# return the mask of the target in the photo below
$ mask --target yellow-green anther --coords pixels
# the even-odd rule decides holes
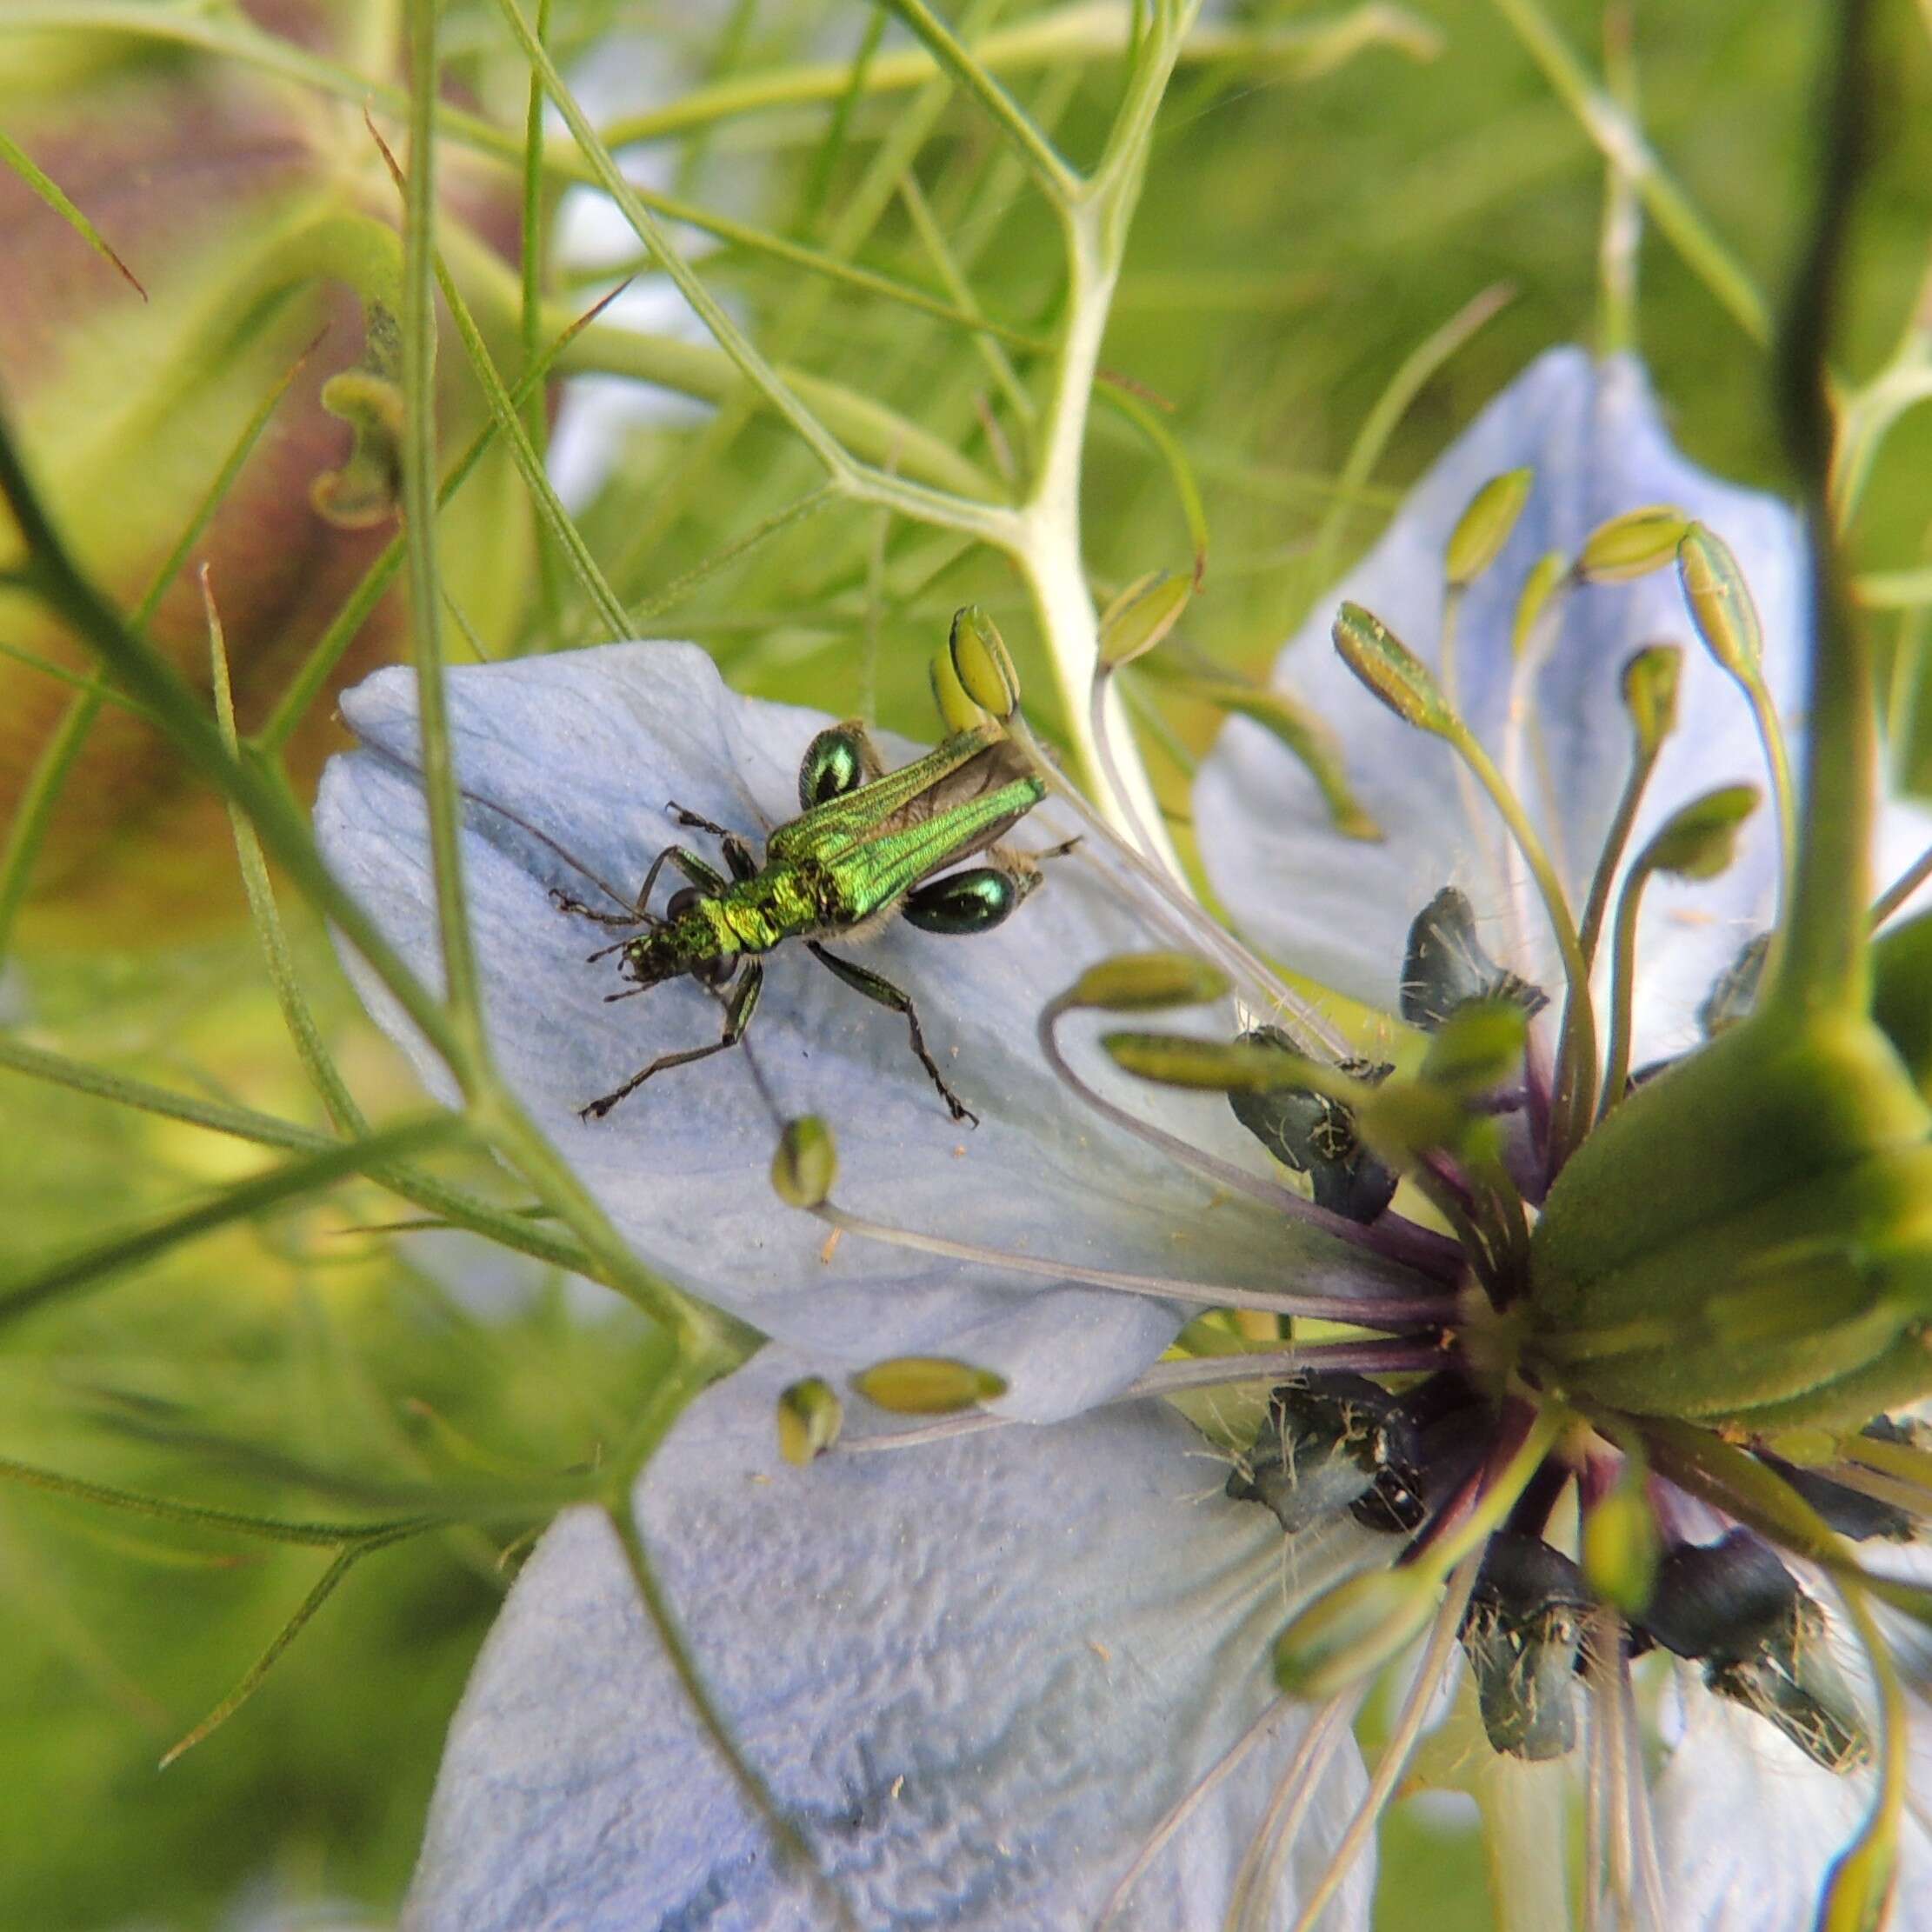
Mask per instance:
[[[1588,581],[1598,583],[1629,582],[1669,565],[1689,523],[1682,510],[1671,505],[1649,505],[1622,514],[1598,526],[1586,540],[1577,563],[1578,574]]]
[[[1644,1472],[1637,1462],[1627,1462],[1618,1481],[1586,1511],[1582,1522],[1580,1556],[1582,1571],[1597,1596],[1627,1616],[1638,1616],[1649,1603],[1656,1579],[1660,1552],[1656,1524],[1645,1492]]]
[[[1435,735],[1447,736],[1457,729],[1458,721],[1430,671],[1380,620],[1357,604],[1343,603],[1334,623],[1332,636],[1336,650],[1360,681],[1407,723]]]
[[[1528,573],[1517,602],[1512,625],[1512,654],[1520,658],[1528,648],[1553,595],[1568,574],[1569,565],[1561,552],[1550,551],[1542,556]]]
[[[1116,956],[1088,969],[1062,998],[1062,1006],[1126,1012],[1155,1010],[1206,1003],[1223,996],[1229,983],[1221,970],[1192,955],[1169,950]]]
[[[1193,595],[1192,577],[1162,570],[1140,577],[1114,599],[1099,618],[1099,660],[1110,670],[1135,661],[1160,643],[1180,619]]]
[[[786,1461],[798,1466],[805,1466],[834,1446],[843,1428],[843,1405],[836,1392],[823,1380],[814,1376],[791,1384],[781,1392],[776,1405],[776,1429],[781,1453]]]
[[[1449,538],[1445,556],[1445,580],[1449,586],[1460,588],[1473,583],[1494,563],[1512,535],[1533,487],[1534,471],[1527,466],[1494,476],[1479,490],[1464,511]]]
[[[1755,601],[1733,552],[1723,540],[1702,523],[1693,523],[1685,530],[1676,550],[1680,583],[1697,631],[1718,664],[1740,682],[1754,681],[1760,673],[1762,657],[1762,627]]]
[[[1302,1088],[1352,1103],[1371,1089],[1330,1066],[1282,1051],[1272,1046],[1241,1042],[1220,1042],[1178,1035],[1121,1031],[1103,1036],[1100,1046],[1125,1072],[1154,1083],[1208,1092],[1263,1092],[1289,1087]]]
[[[959,610],[952,622],[948,650],[960,683],[969,698],[991,716],[1003,720],[1011,717],[1019,707],[1021,690],[1019,677],[1004,641],[990,616],[980,606],[969,605]]]
[[[1688,880],[1707,880],[1720,876],[1734,860],[1737,834],[1758,805],[1761,795],[1755,785],[1740,784],[1715,789],[1682,807],[1645,847],[1636,863],[1642,870],[1661,872]]]
[[[1502,1083],[1520,1069],[1526,1043],[1528,1016],[1520,1003],[1506,1000],[1481,1000],[1465,1003],[1450,1015],[1433,1037],[1419,1073],[1422,1082],[1461,1094],[1477,1093]]]
[[[1374,1571],[1349,1578],[1322,1595],[1282,1631],[1274,1653],[1274,1676],[1278,1687],[1289,1695],[1313,1701],[1326,1698],[1350,1687],[1392,1660],[1425,1625],[1439,1603],[1441,1578],[1406,1568]]]
[[[989,714],[972,699],[959,678],[949,648],[941,647],[929,661],[929,674],[936,707],[949,735],[971,730],[990,723]]]
[[[889,1359],[862,1370],[851,1378],[852,1388],[877,1406],[896,1414],[944,1415],[968,1409],[1003,1395],[1008,1386],[1003,1376],[950,1357],[910,1356]]]
[[[1782,881],[1780,911],[1789,909],[1799,842],[1796,801],[1789,751],[1775,703],[1762,676],[1762,632],[1756,605],[1735,556],[1723,539],[1700,523],[1689,525],[1676,550],[1680,583],[1698,633],[1716,663],[1739,684],[1750,705],[1769,766],[1778,817]]]
[[[1740,784],[1717,788],[1680,808],[1632,861],[1618,897],[1612,932],[1611,1023],[1604,1084],[1599,1107],[1600,1116],[1622,1103],[1630,1068],[1636,955],[1636,927],[1642,894],[1649,878],[1657,872],[1695,882],[1715,878],[1729,868],[1735,856],[1737,834],[1758,803],[1760,793],[1755,786]]]
[[[836,1144],[831,1129],[821,1117],[810,1116],[794,1118],[785,1124],[772,1164],[771,1176],[774,1189],[787,1204],[808,1211],[823,1204],[836,1183],[837,1169]]]
[[[1657,644],[1645,647],[1634,654],[1625,665],[1622,681],[1622,700],[1631,720],[1641,759],[1648,765],[1676,727],[1682,653],[1674,646]]]

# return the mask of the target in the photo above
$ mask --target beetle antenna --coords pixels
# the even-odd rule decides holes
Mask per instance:
[[[556,838],[515,811],[484,795],[459,785],[459,796],[498,814],[545,846],[627,913],[637,914],[639,910],[630,899],[613,887]],[[648,914],[639,916],[638,923],[654,925],[658,923]]]
[[[516,812],[492,798],[460,784],[456,789],[460,796],[496,813],[538,841],[642,925],[656,926],[661,923],[617,890],[559,841]],[[380,755],[427,781],[421,764],[396,752],[384,749]]]

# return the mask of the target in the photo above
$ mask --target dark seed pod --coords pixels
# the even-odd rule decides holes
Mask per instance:
[[[1665,1557],[1644,1622],[1661,1643],[1679,1656],[1703,1662],[1706,1687],[1766,1718],[1814,1762],[1834,1772],[1851,1769],[1869,1757],[1871,1744],[1849,1684],[1831,1652],[1824,1616],[1766,1544],[1747,1529],[1735,1529],[1713,1545],[1681,1545]]]
[[[1309,1175],[1316,1204],[1362,1224],[1374,1222],[1388,1208],[1398,1184],[1396,1174],[1359,1142],[1353,1111],[1341,1102],[1297,1086],[1230,1092],[1227,1097],[1237,1119],[1278,1160],[1295,1171]],[[1242,1043],[1274,1046],[1289,1054],[1297,1049],[1290,1036],[1277,1027],[1263,1026],[1240,1036]],[[1356,1061],[1344,1063],[1342,1070],[1376,1084],[1393,1069],[1386,1064]]]
[[[1352,1507],[1356,1522],[1380,1533],[1408,1535],[1420,1528],[1476,1469],[1488,1446],[1494,1413],[1484,1405],[1468,1402],[1466,1389],[1455,1377],[1441,1379],[1454,1385],[1442,1399],[1456,1398],[1454,1406],[1438,1413],[1416,1431],[1411,1448],[1388,1457],[1371,1490]],[[1403,1400],[1403,1409],[1413,1425],[1417,1409],[1411,1406],[1424,1392],[1421,1389]]]
[[[1549,1004],[1543,990],[1502,967],[1489,956],[1477,937],[1474,911],[1468,898],[1456,887],[1444,887],[1413,922],[1409,935],[1399,997],[1402,1017],[1410,1024],[1434,1033],[1460,1008],[1474,1001],[1507,1001],[1533,1016]]]
[[[1505,1532],[1492,1537],[1459,1635],[1476,1681],[1479,1707],[1488,1740],[1497,1752],[1539,1762],[1567,1755],[1577,1742],[1574,1682],[1582,1637],[1592,1607],[1590,1594],[1577,1565],[1537,1537]]]
[[[1250,1453],[1249,1466],[1231,1472],[1225,1490],[1233,1500],[1262,1502],[1274,1512],[1285,1531],[1292,1535],[1336,1516],[1370,1494],[1382,1471],[1396,1462],[1413,1469],[1416,1453],[1415,1436],[1397,1401],[1373,1382],[1350,1372],[1309,1372],[1276,1387],[1270,1398],[1269,1420]]]

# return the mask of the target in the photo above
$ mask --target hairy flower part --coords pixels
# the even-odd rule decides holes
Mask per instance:
[[[258,729],[396,532],[399,201],[358,109],[222,56],[170,49],[109,23],[83,35],[31,35],[11,42],[0,89],[0,124],[113,246],[136,287],[11,170],[0,167],[0,286],[6,290],[0,386],[26,458],[81,563],[124,610],[140,610],[262,410],[270,411],[191,549],[159,587],[146,634],[199,689],[210,678],[202,565],[221,613],[240,728]],[[210,841],[230,843],[227,812],[136,714],[112,702],[101,709],[70,773],[35,871],[35,922],[54,938],[195,923],[242,907],[210,887]],[[488,641],[498,643],[530,563],[510,462],[497,452],[450,504],[445,526],[448,588]],[[400,71],[401,37],[390,10],[369,0],[252,0],[236,15],[275,45],[381,71]],[[0,818],[12,819],[70,717],[74,690],[28,662],[0,660]],[[403,649],[402,599],[383,599],[350,638],[289,743],[291,772],[304,788],[343,738],[332,716],[334,692]],[[518,247],[515,188],[455,152],[443,162],[442,215],[508,261]],[[80,675],[92,657],[37,598],[0,587],[0,620],[10,644]],[[440,432],[453,454],[487,419],[450,337]]]
[[[1809,592],[1790,515],[1700,473],[1670,447],[1637,367],[1561,350],[1536,363],[1447,453],[1281,665],[1289,696],[1330,731],[1358,812],[1270,736],[1231,723],[1198,783],[1203,853],[1237,929],[1387,1015],[1351,1040],[1074,799],[1043,803],[1010,837],[1037,850],[1084,833],[1010,921],[970,938],[890,929],[863,957],[915,998],[937,1060],[982,1124],[955,1126],[889,1016],[780,947],[746,1044],[656,1076],[598,1120],[578,1111],[658,1055],[714,1041],[731,974],[630,987],[562,894],[621,916],[666,823],[760,836],[794,816],[823,720],[730,698],[696,651],[636,645],[456,676],[450,696],[477,950],[498,1063],[642,1255],[783,1341],[691,1406],[637,1484],[635,1515],[734,1761],[681,1685],[615,1539],[592,1517],[559,1526],[519,1582],[455,1724],[411,1909],[423,1925],[1364,1925],[1378,1821],[1421,1764],[1455,1763],[1479,1795],[1500,1884],[1562,1912],[1565,1808],[1581,1799],[1591,1922],[1663,1928],[1793,1927],[1932,1915],[1932,1860],[1914,1796],[1932,1455],[1889,1403],[1918,1350],[1928,1142],[1916,896],[1881,903],[1880,1034],[1855,1036],[1885,1123],[1871,1156],[1735,1205],[1723,1149],[1750,1140],[1786,1045],[1755,1017],[1783,943]],[[330,769],[317,815],[330,858],[419,969],[437,957],[409,680],[385,673],[344,703],[363,749]],[[1676,1096],[1695,1103],[1683,1173],[1723,1204],[1665,1226],[1666,1309],[1618,1315],[1623,1276],[1580,1286],[1577,1228],[1653,1229],[1658,1204],[1601,1156],[1636,1121],[1681,1143]],[[1892,805],[1880,823],[1886,879],[1932,844],[1929,815]],[[1386,1742],[1369,1773],[1349,1727],[1389,1674]],[[1416,1752],[1444,1721],[1487,1752]],[[1021,714],[999,742],[1018,770],[1035,743]],[[433,1083],[431,1056],[364,987]]]

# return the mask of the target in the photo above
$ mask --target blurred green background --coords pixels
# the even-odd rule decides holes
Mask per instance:
[[[1689,205],[1768,305],[1775,303],[1810,193],[1822,3],[1517,7],[1420,0],[1405,9],[1261,3],[1218,10],[1219,55],[1185,63],[1167,103],[1103,361],[1187,456],[1211,538],[1184,641],[1217,663],[1256,671],[1434,453],[1527,360],[1552,342],[1599,339],[1602,157],[1506,13],[1547,21],[1596,75],[1626,40],[1643,124]],[[398,84],[402,22],[386,4],[268,0],[234,10],[0,0],[0,130],[77,205],[147,291],[143,301],[17,170],[0,204],[0,376],[7,410],[77,551],[126,609],[156,588],[150,635],[207,686],[197,563],[206,560],[227,627],[243,729],[261,726],[396,525],[379,432],[320,515],[310,485],[344,463],[350,432],[318,397],[328,374],[379,363],[316,219],[341,199],[393,221],[395,203],[350,81]],[[239,1681],[329,1567],[331,1554],[129,1513],[21,1482],[0,1483],[0,1929],[390,1922],[407,1875],[447,1716],[521,1550],[520,1526],[453,1529],[371,1554],[307,1623],[250,1703],[163,1773],[157,1761]],[[656,1365],[654,1339],[616,1297],[463,1234],[396,1224],[414,1209],[356,1181],[45,1296],[0,1323],[0,1455],[30,1469],[281,1519],[365,1521],[434,1490],[583,1466],[636,1414]],[[177,1211],[264,1166],[264,1150],[35,1076],[35,1052],[323,1129],[244,914],[227,817],[135,721],[72,724],[76,645],[23,599],[0,593],[0,809],[10,813],[0,897],[0,1269],[15,1282],[68,1249]],[[879,511],[829,503],[759,535],[816,490],[813,460],[769,419],[610,386],[550,401],[583,533],[640,632],[703,641],[740,686],[929,735],[925,660],[957,603],[983,602],[1029,663],[1027,602],[998,557]],[[1063,290],[1055,230],[983,116],[955,97],[809,87],[798,77],[872,45],[872,7],[771,0],[628,5],[554,0],[548,37],[603,123],[769,76],[773,97],[631,150],[663,191],[926,288],[944,287],[929,227],[983,309],[1025,335],[1051,329]],[[707,279],[771,354],[877,400],[989,473],[1024,456],[1024,430],[981,345],[955,325],[683,230]],[[1733,477],[1784,486],[1763,343],[1654,226],[1642,243],[1634,332],[1689,453]],[[1882,12],[1890,57],[1868,114],[1881,159],[1858,216],[1846,377],[1863,381],[1891,358],[1919,305],[1932,229],[1932,20],[1900,0]],[[443,13],[448,101],[506,133],[508,159],[447,146],[443,220],[499,363],[520,367],[515,280],[528,75],[494,6],[459,0]],[[497,448],[444,523],[451,656],[554,648],[603,635]],[[1899,743],[1932,774],[1932,704],[1915,728],[1915,590],[1897,577],[1928,563],[1932,427],[1908,411],[1889,430],[1848,543],[1875,596]],[[1190,556],[1175,475],[1140,429],[1103,400],[1088,438],[1085,558],[1103,592]],[[1073,157],[1092,156],[1117,97],[1128,1],[1071,8],[976,7],[1005,29],[1074,17],[1083,30],[1003,76]],[[1380,1917],[1389,1927],[1487,1925],[1478,1853],[1466,1832],[1405,1807],[1386,1838]],[[414,1086],[350,996],[316,923],[283,893],[297,977],[351,1089],[374,1116],[415,1105]],[[1184,683],[1143,687],[1149,761],[1184,836],[1187,770],[1217,717]],[[611,285],[586,260],[610,225],[543,198],[549,293],[571,310]],[[455,336],[443,331],[442,448],[458,451],[487,416]],[[326,682],[286,740],[298,796],[336,738]],[[394,596],[349,642],[338,676],[403,650],[405,614]],[[1366,474],[1342,488],[1357,439],[1407,369],[1421,377]],[[436,1169],[510,1202],[493,1168],[448,1156]],[[376,93],[375,123],[400,146],[396,97]],[[646,327],[692,333],[662,302]]]

